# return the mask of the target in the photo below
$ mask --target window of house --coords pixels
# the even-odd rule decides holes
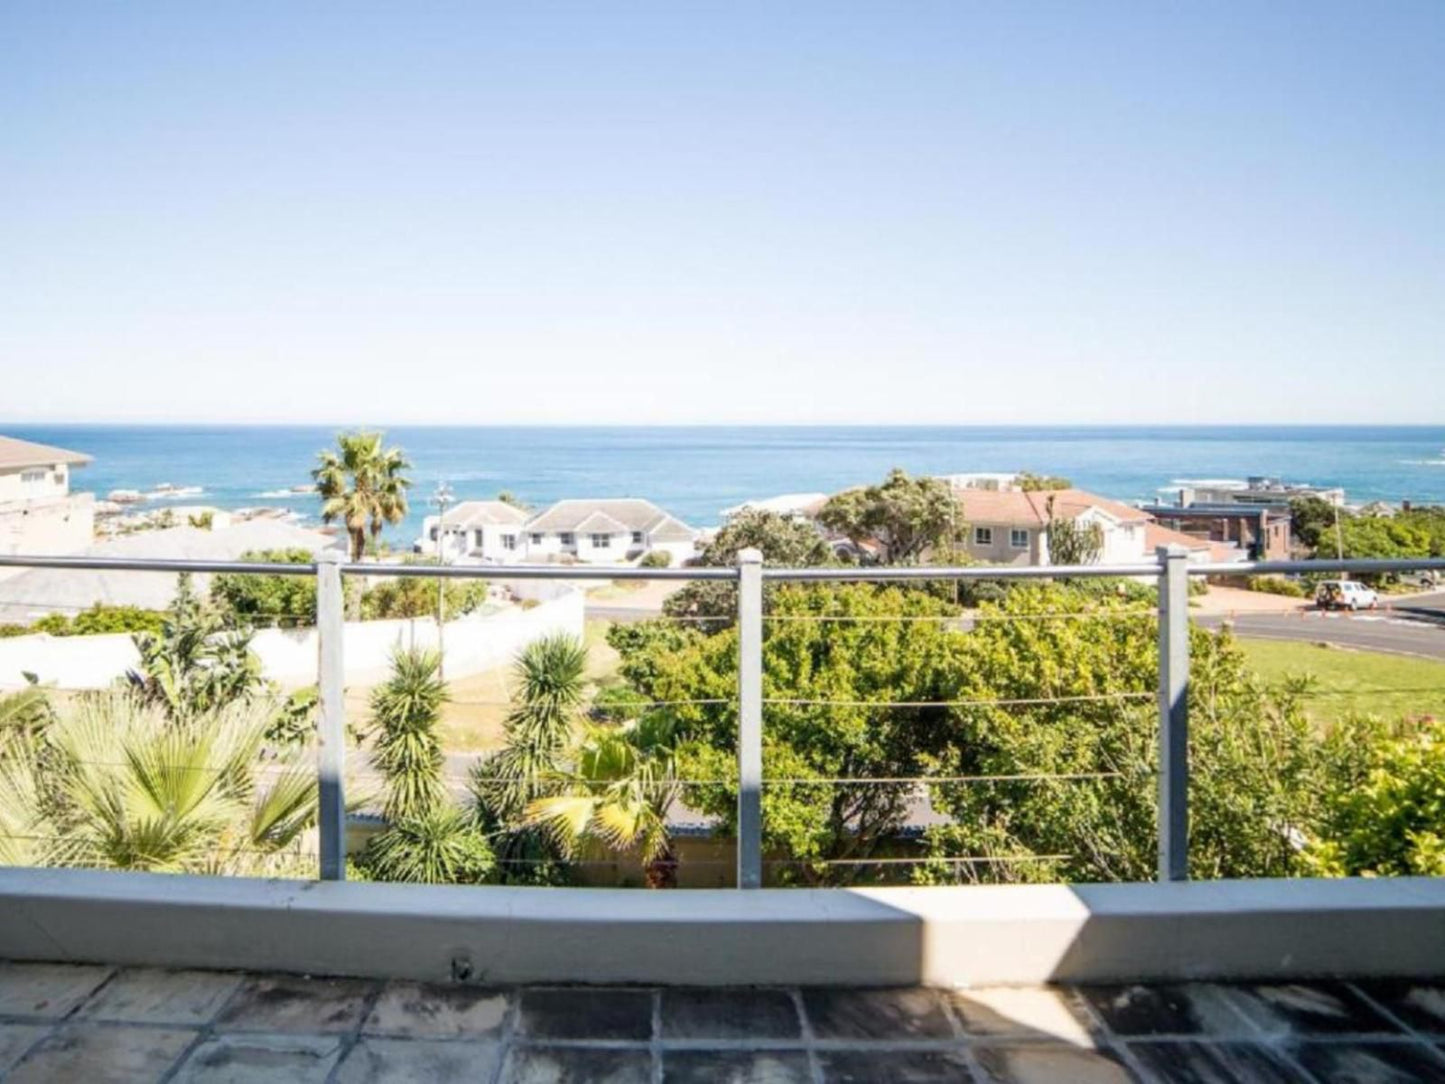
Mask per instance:
[[[611,535],[605,534],[592,534],[590,537],[592,547],[596,549],[605,548],[610,548],[611,542]]]
[[[1028,548],[1029,542],[1029,533],[1027,529],[1022,529],[1014,528],[1010,530],[1010,543],[1012,548],[1019,549],[1024,549]]]
[[[993,543],[993,536],[991,527],[974,527],[974,544],[978,546],[991,546]]]
[[[543,535],[540,533],[531,533],[530,538],[531,545],[541,545],[543,541]]]
[[[38,469],[36,470],[23,470],[21,473],[21,481],[25,484],[34,484],[44,482],[46,474],[45,469]]]
[[[503,548],[510,551],[517,549],[517,536],[514,534],[502,534],[502,542]]]
[[[438,537],[438,528],[434,526],[429,530],[428,534],[431,541],[436,541]]]
[[[571,532],[561,532],[559,536],[561,544],[565,546],[570,546],[575,544],[575,535]]]
[[[634,545],[639,545],[643,544],[644,538],[643,532],[639,531],[633,531],[631,535],[631,540]]]
[[[479,549],[483,547],[484,543],[484,536],[483,529],[474,529],[474,546]]]

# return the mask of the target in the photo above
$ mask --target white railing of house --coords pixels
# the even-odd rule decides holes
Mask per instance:
[[[1159,547],[1154,561],[1076,566],[860,567],[766,568],[759,550],[742,550],[736,567],[659,569],[589,566],[509,566],[505,567],[351,564],[335,551],[324,551],[312,565],[72,557],[0,556],[0,567],[167,572],[297,575],[317,577],[318,675],[319,875],[324,881],[345,879],[346,802],[343,778],[346,731],[344,697],[344,575],[584,581],[588,580],[727,581],[737,584],[737,620],[739,628],[738,703],[738,810],[737,885],[744,890],[762,885],[763,587],[768,582],[875,582],[1061,579],[1119,577],[1156,579],[1159,657],[1157,692],[1160,735],[1158,880],[1181,881],[1188,877],[1188,735],[1189,635],[1188,587],[1189,577],[1290,574],[1445,572],[1445,559],[1266,561],[1192,564],[1184,546]]]

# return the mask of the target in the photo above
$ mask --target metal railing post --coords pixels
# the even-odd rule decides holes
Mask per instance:
[[[738,758],[739,775],[737,861],[737,885],[744,890],[761,886],[762,776],[762,552],[749,547],[738,552],[739,577],[737,610],[739,635],[738,684],[739,709]]]
[[[1188,549],[1180,545],[1159,546],[1156,552],[1160,567],[1158,583],[1159,628],[1159,857],[1158,878],[1161,882],[1188,880],[1188,692],[1189,674]]]
[[[318,687],[319,696],[318,745],[319,798],[318,815],[320,862],[319,876],[323,880],[344,880],[346,815],[343,779],[345,743],[344,674],[344,592],[340,568],[344,556],[334,549],[319,553],[316,567],[317,583]]]

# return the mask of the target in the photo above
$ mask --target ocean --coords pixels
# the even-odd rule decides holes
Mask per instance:
[[[1445,503],[1445,429],[1444,425],[1423,427],[1074,427],[1044,426],[912,427],[386,427],[387,442],[402,447],[413,464],[414,495],[407,523],[386,533],[395,546],[408,544],[419,532],[426,499],[443,477],[459,499],[490,498],[504,488],[537,507],[563,497],[645,496],[697,527],[717,524],[721,510],[744,500],[791,492],[830,491],[879,479],[892,467],[933,474],[1027,470],[1067,476],[1080,487],[1126,501],[1155,499],[1185,480],[1271,475],[1291,481],[1344,487],[1351,503],[1377,500]],[[75,487],[103,495],[116,488],[147,490],[161,483],[202,487],[203,495],[185,501],[222,507],[283,506],[315,518],[315,497],[288,493],[289,487],[307,482],[318,451],[333,442],[336,426],[246,426],[0,425],[0,433],[88,453],[95,461],[75,475]]]

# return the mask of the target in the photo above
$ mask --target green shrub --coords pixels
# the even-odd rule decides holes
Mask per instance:
[[[437,582],[432,579],[408,576],[380,582],[363,596],[361,602],[361,615],[365,620],[433,618],[437,615]],[[443,591],[446,615],[450,619],[473,612],[486,602],[488,588],[484,581],[471,579],[463,580],[449,579],[444,582]],[[407,561],[407,563],[435,564],[435,560]]]
[[[1382,736],[1380,725],[1366,723],[1343,726],[1329,743],[1349,765],[1333,773],[1322,830],[1304,855],[1313,873],[1326,876],[1445,876],[1445,741],[1428,726],[1395,737]]]
[[[111,606],[98,603],[70,617],[57,613],[48,614],[28,626],[15,625],[0,627],[0,636],[16,636],[34,633],[46,633],[59,637],[116,633],[159,632],[165,619],[165,614],[132,606]]]
[[[669,551],[661,550],[652,550],[643,556],[639,563],[639,567],[650,569],[659,569],[671,567],[672,562],[672,555]]]
[[[637,718],[651,703],[648,698],[636,690],[624,684],[618,684],[599,689],[594,698],[589,713],[595,720],[609,722],[622,722]]]
[[[316,578],[309,575],[247,574],[225,573],[214,576],[210,594],[211,600],[228,619],[227,624],[254,623],[284,627],[308,626],[315,624],[316,604]],[[275,550],[249,551],[241,555],[241,561],[254,563],[311,565],[315,560],[314,555],[305,549],[291,548]]]
[[[1295,598],[1302,598],[1307,597],[1306,588],[1298,582],[1276,575],[1256,575],[1248,577],[1246,584],[1246,588],[1251,591],[1260,592]]]

